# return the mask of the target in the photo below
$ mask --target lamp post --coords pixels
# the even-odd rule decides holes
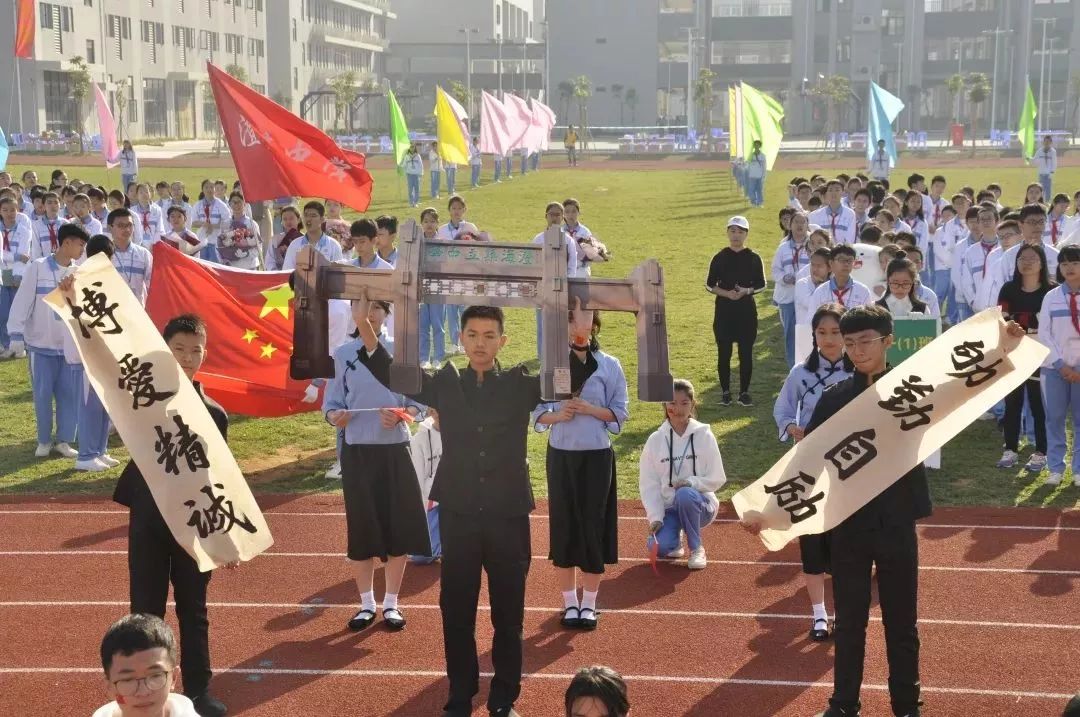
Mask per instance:
[[[1055,24],[1055,18],[1035,18],[1035,22],[1042,22],[1042,46],[1040,68],[1039,98],[1038,119],[1038,129],[1041,131],[1044,127],[1044,116],[1045,110],[1044,105],[1045,99],[1045,76],[1047,49],[1047,26]]]
[[[997,79],[999,47],[999,39],[1000,35],[1012,31],[999,28],[983,31],[979,34],[986,35],[994,35],[994,40],[993,61],[991,99],[991,112],[990,125],[991,131],[995,128],[996,118],[996,92],[998,85]]]
[[[502,71],[502,38],[501,33],[497,33],[494,39],[497,46],[497,60],[496,69],[498,80],[498,89],[501,100],[503,92]]]
[[[479,29],[466,27],[459,28],[459,32],[465,34],[466,60],[466,71],[467,107],[466,107],[469,117],[470,128],[471,127],[473,114],[473,97],[471,89],[471,33],[479,33]]]
[[[1048,39],[1050,44],[1047,73],[1047,81],[1051,95],[1053,90],[1053,59],[1054,45],[1057,39],[1058,38],[1052,37]],[[1049,121],[1049,117],[1047,117],[1047,121],[1045,127],[1046,131],[1052,131],[1052,127]]]

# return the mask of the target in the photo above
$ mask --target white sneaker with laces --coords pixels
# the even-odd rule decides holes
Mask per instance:
[[[326,479],[339,480],[342,478],[342,471],[340,461],[336,461],[326,472],[325,475]]]
[[[39,444],[38,445],[35,451],[35,457],[42,458],[47,457],[50,455],[52,448],[52,444]]]
[[[76,460],[74,467],[77,471],[94,472],[100,472],[108,470],[110,467],[99,459],[95,457],[85,460]]]
[[[66,442],[60,442],[53,445],[53,450],[60,455],[66,458],[76,458],[78,455],[78,451],[73,448]]]
[[[1062,482],[1063,474],[1058,472],[1051,472],[1047,478],[1044,484],[1054,486],[1058,485]]]
[[[105,464],[107,466],[111,468],[120,465],[121,462],[107,454],[98,457],[98,460]]]
[[[680,558],[684,557],[686,553],[684,548],[680,546],[680,547],[666,553],[664,557],[669,558]]]
[[[705,569],[707,562],[704,546],[700,546],[697,548],[692,550],[687,564],[688,569],[693,570]]]
[[[17,359],[25,358],[27,354],[25,349],[19,349],[14,352],[13,357]]]
[[[1011,450],[1005,450],[1000,460],[997,462],[996,467],[1005,469],[1014,467],[1018,461],[1019,457],[1017,453]]]

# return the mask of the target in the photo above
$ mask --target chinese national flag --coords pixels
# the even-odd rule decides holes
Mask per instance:
[[[208,62],[207,69],[224,133],[247,200],[269,200],[285,196],[313,196],[334,199],[358,211],[365,211],[369,206],[374,180],[365,168],[365,155],[341,149],[323,132]]]
[[[16,20],[14,50],[14,58],[32,58],[34,49],[35,27],[35,0],[16,0]]]
[[[289,378],[289,360],[292,352],[293,320],[292,311],[293,293],[288,286],[289,272],[266,272],[239,270],[202,262],[187,256],[162,241],[153,246],[154,269],[146,310],[159,330],[173,317],[186,313],[198,314],[207,324],[208,341],[206,359],[198,375],[207,393],[231,413],[260,417],[282,416],[319,409],[322,403],[301,403],[307,383]]]

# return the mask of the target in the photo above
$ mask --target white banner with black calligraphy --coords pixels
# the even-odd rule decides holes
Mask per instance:
[[[44,299],[62,317],[75,341],[87,375],[144,478],[161,513],[178,543],[197,561],[200,570],[207,571],[229,562],[248,560],[269,548],[273,542],[268,526],[234,458],[207,409],[142,306],[107,257],[101,253],[88,259],[74,274],[74,293],[64,297],[57,288]]]
[[[941,447],[1020,384],[1038,369],[1049,350],[1033,338],[1008,336],[999,308],[987,309],[940,336],[893,369],[787,452],[764,476],[732,497],[733,504],[741,519],[760,520],[763,526],[760,536],[768,549],[777,551],[799,535],[818,534],[834,528]]]

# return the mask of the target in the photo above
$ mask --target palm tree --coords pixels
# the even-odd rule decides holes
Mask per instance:
[[[965,81],[967,89],[967,98],[970,106],[972,133],[971,155],[975,156],[978,131],[978,118],[980,106],[990,95],[991,89],[988,77],[985,73],[969,73]]]
[[[588,99],[592,94],[592,84],[590,79],[586,75],[581,75],[573,79],[573,90],[574,98],[577,100],[579,113],[579,124],[582,149],[587,149],[588,107]]]
[[[699,124],[700,136],[709,137],[711,133],[711,111],[713,103],[713,85],[716,75],[711,69],[703,68],[693,86],[693,99],[699,111]]]
[[[620,113],[620,126],[624,125],[624,109],[625,105],[623,99],[623,92],[625,88],[624,84],[614,83],[611,86],[612,97],[618,102]]]
[[[568,80],[564,80],[559,83],[558,86],[559,97],[563,104],[563,116],[569,115],[571,98],[574,96],[574,84]]]
[[[80,154],[85,153],[85,144],[83,134],[83,108],[92,87],[92,82],[88,68],[82,56],[75,56],[70,61],[71,69],[69,75],[72,97],[75,103],[76,126],[75,131],[78,136],[80,150]]]
[[[631,117],[631,125],[636,125],[635,112],[639,97],[635,88],[631,87],[625,91],[624,98],[625,105],[630,109]]]

